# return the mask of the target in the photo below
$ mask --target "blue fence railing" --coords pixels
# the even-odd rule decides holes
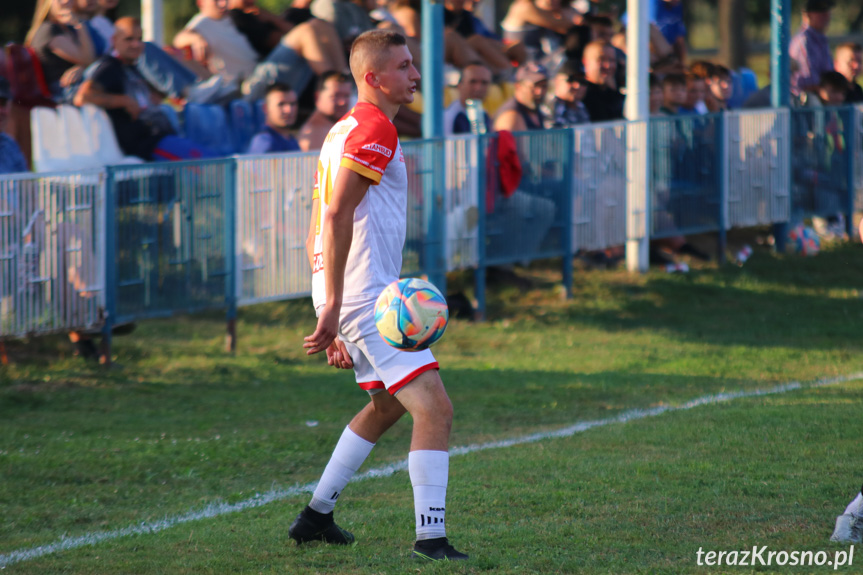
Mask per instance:
[[[834,109],[745,111],[700,117],[667,117],[650,119],[648,146],[651,169],[644,201],[627,206],[631,162],[640,161],[631,139],[647,124],[621,122],[581,126],[574,129],[515,134],[516,156],[523,176],[510,196],[501,195],[497,175],[501,169],[496,135],[454,137],[444,140],[405,142],[403,148],[408,175],[408,224],[402,273],[427,276],[443,287],[446,271],[476,269],[478,302],[484,310],[485,268],[547,258],[562,258],[564,285],[570,290],[573,253],[624,245],[634,213],[648,205],[647,232],[656,237],[788,222],[814,214],[850,213],[863,205],[863,107]],[[107,336],[117,323],[211,308],[227,309],[230,325],[238,307],[309,295],[310,273],[305,244],[310,219],[311,191],[317,160],[316,153],[293,154],[112,167],[92,172],[0,177],[0,338],[101,327]]]

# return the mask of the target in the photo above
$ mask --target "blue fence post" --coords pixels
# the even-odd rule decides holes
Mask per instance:
[[[727,132],[727,123],[725,113],[720,113],[717,117],[718,125],[716,131],[717,136],[716,143],[718,166],[717,174],[719,191],[718,224],[717,258],[720,265],[725,263],[726,257],[728,218],[728,183]]]
[[[102,329],[102,337],[100,353],[100,363],[110,367],[112,351],[112,332],[117,312],[117,253],[116,190],[114,184],[115,179],[114,168],[107,166],[106,171],[104,211],[105,239],[106,243],[104,253],[105,260],[104,265],[105,274],[104,283],[105,305]]]
[[[487,184],[486,163],[486,148],[491,141],[492,136],[477,135],[474,140],[477,147],[477,204],[478,208],[477,229],[477,266],[475,272],[475,295],[477,306],[474,317],[478,321],[483,321],[486,317],[486,232],[486,188]]]
[[[445,260],[446,220],[444,214],[445,170],[441,167],[445,165],[443,155],[443,140],[437,139],[423,142],[422,152],[423,162],[422,170],[424,195],[423,200],[424,229],[426,233],[423,238],[423,263],[422,268],[429,281],[433,284],[445,295],[446,291],[446,264]]]
[[[563,239],[564,243],[562,272],[566,298],[572,298],[573,292],[573,260],[574,256],[573,243],[573,189],[574,185],[573,178],[573,164],[575,151],[575,130],[571,127],[567,132],[567,140],[563,178],[565,194],[564,199],[564,228]]]
[[[846,161],[845,164],[846,169],[847,193],[845,211],[845,220],[846,232],[849,238],[853,238],[855,234],[853,222],[853,217],[855,206],[856,191],[855,186],[855,166],[854,164],[855,156],[857,124],[858,114],[855,107],[851,106],[846,107],[848,115],[844,123],[844,132]]]
[[[237,286],[236,245],[236,229],[237,225],[236,216],[237,159],[231,158],[226,168],[226,180],[224,198],[224,213],[223,224],[225,228],[225,238],[226,266],[225,285],[226,315],[226,351],[232,353],[236,351]]]

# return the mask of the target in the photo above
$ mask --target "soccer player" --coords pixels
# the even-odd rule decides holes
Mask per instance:
[[[849,544],[859,544],[863,543],[863,488],[856,496],[847,507],[844,513],[837,517],[835,528],[830,541]]]
[[[332,515],[337,498],[380,438],[407,410],[414,420],[408,467],[415,501],[416,540],[411,557],[428,560],[460,560],[469,558],[448,544],[445,527],[445,507],[449,462],[448,445],[452,419],[452,406],[439,375],[438,364],[429,350],[409,353],[388,346],[377,333],[374,320],[374,304],[381,291],[399,276],[406,230],[407,172],[393,119],[402,105],[412,103],[419,78],[403,35],[387,30],[372,30],[359,35],[351,47],[350,68],[358,88],[358,103],[327,135],[319,159],[307,249],[313,271],[312,294],[318,320],[315,332],[305,338],[304,347],[309,355],[325,351],[330,365],[343,369],[353,368],[359,386],[370,394],[370,401],[350,422],[339,439],[309,504],[290,526],[289,535],[299,543],[316,540],[337,544],[352,544],[355,536],[336,525]]]

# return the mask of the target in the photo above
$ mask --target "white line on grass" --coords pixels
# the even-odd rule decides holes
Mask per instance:
[[[237,503],[214,503],[198,510],[152,522],[144,522],[117,530],[92,533],[74,537],[64,537],[53,543],[41,546],[13,551],[0,556],[0,569],[16,563],[30,560],[54,553],[78,548],[131,535],[156,533],[185,523],[259,507],[274,502],[314,491],[318,482],[282,489],[274,489]],[[700,397],[676,406],[666,405],[645,409],[632,409],[610,418],[580,422],[561,429],[491,442],[450,448],[451,455],[462,455],[484,450],[502,448],[553,438],[569,437],[593,428],[642,419],[673,411],[688,410],[702,405],[722,403],[741,398],[778,394],[800,389],[822,387],[862,379],[863,372],[823,379],[807,384],[792,382],[765,389],[720,393]],[[393,476],[396,472],[408,469],[409,464],[405,461],[370,470],[355,476],[350,482]]]

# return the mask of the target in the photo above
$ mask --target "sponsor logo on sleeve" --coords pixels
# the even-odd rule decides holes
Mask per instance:
[[[391,158],[393,154],[393,151],[386,147],[382,145],[375,143],[370,143],[362,146],[362,149],[372,151],[382,155],[387,158]]]

